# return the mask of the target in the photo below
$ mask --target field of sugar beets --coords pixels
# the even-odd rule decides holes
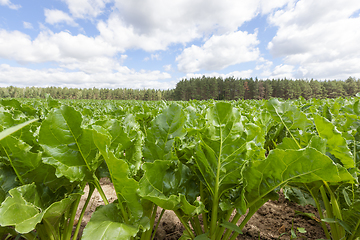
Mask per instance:
[[[360,150],[360,98],[347,98],[286,101],[275,99],[270,100],[165,102],[121,101],[58,101],[48,97],[42,100],[20,99],[1,99],[0,105],[0,239],[20,239],[62,240],[77,239],[83,213],[77,220],[76,215],[85,186],[89,185],[89,194],[84,209],[95,189],[99,192],[105,204],[93,213],[82,234],[82,240],[107,239],[123,240],[128,239],[152,240],[158,225],[155,216],[158,208],[174,212],[185,229],[180,239],[205,240],[236,239],[250,218],[269,200],[277,199],[280,191],[290,200],[302,205],[311,204],[318,209],[323,231],[327,239],[360,239],[360,201],[359,178]],[[100,178],[109,178],[116,192],[117,200],[110,204],[99,183]]]

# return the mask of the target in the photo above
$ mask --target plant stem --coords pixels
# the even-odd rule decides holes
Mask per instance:
[[[354,138],[354,151],[353,149],[354,163],[356,167],[356,151],[357,153],[356,148],[356,142]]]
[[[33,232],[29,232],[31,233],[22,234],[23,237],[28,240],[34,240],[38,239],[34,233]]]
[[[197,216],[196,216],[192,218],[190,218],[190,222],[192,226],[195,231],[196,235],[201,235],[203,233],[200,225],[199,218],[198,220]],[[197,218],[197,222],[196,220]]]
[[[153,210],[150,221],[150,230],[148,232],[148,237],[145,239],[150,239],[151,237],[152,232],[155,221],[157,210],[157,205],[154,204],[153,209]]]
[[[328,218],[332,218],[334,217],[332,211],[331,205],[329,201],[328,197],[323,186],[320,187],[320,192],[325,206],[326,212]],[[338,233],[337,225],[333,223],[329,223],[330,227],[331,235],[332,235],[332,239],[337,240],[339,240],[340,239]]]
[[[197,225],[200,230],[200,234],[203,234],[203,230],[202,230],[199,218],[199,216],[196,216],[195,218],[194,216],[194,220],[196,227]]]
[[[221,239],[222,235],[223,235],[226,228],[223,226],[220,227],[219,226],[216,234],[216,239]],[[230,217],[234,210],[234,208],[230,209],[227,213],[223,222],[229,222]]]
[[[179,211],[177,210],[174,211],[174,212],[184,227],[186,231],[187,231],[189,235],[192,240],[195,238],[194,234],[190,228],[187,222],[184,221],[184,220],[181,216]]]
[[[45,228],[43,228],[46,232],[46,238],[50,240],[60,240],[60,236],[58,232],[55,230],[54,226],[49,223],[46,219],[43,219],[42,221],[43,223],[43,227]]]
[[[152,211],[150,219],[150,229],[143,233],[141,237],[141,240],[150,240],[151,238],[153,227],[155,221],[157,209],[157,205],[153,204],[151,204]],[[155,236],[155,233],[154,234]]]
[[[94,183],[95,187],[98,191],[101,197],[104,202],[105,205],[108,205],[109,203],[105,194],[99,182],[99,180],[94,174],[93,178],[94,176],[94,180],[93,185]]]
[[[329,186],[325,181],[324,184],[326,187],[330,195],[331,203],[333,214],[336,219],[343,220],[341,213],[340,206],[339,208],[338,202],[335,196],[335,195]],[[345,231],[343,227],[339,224],[337,224],[336,223],[339,236],[340,239],[344,239],[342,238],[345,237]]]
[[[234,217],[231,222],[231,223],[236,224],[237,224],[237,223],[242,215],[237,212],[236,213]],[[224,240],[229,239],[230,235],[233,232],[229,229],[226,229],[226,230],[223,237]]]
[[[79,196],[73,203],[71,206],[70,211],[70,220],[68,221],[66,226],[64,230],[64,236],[63,240],[70,240],[75,218],[77,209],[80,202],[81,196]]]
[[[244,219],[239,226],[240,229],[243,229],[246,224],[256,212],[259,208],[250,208],[248,213]],[[231,240],[235,240],[236,238],[239,234],[238,232],[234,232],[234,233],[230,239]]]
[[[353,230],[351,237],[350,235],[348,240],[352,240],[356,237],[359,237],[360,233],[360,227],[359,229],[360,223],[360,218],[357,223],[355,229],[354,227],[354,232]]]
[[[220,178],[221,159],[222,151],[222,144],[223,139],[222,135],[222,131],[220,128],[220,148],[217,165],[217,169],[215,186],[213,200],[212,210],[210,228],[210,234],[211,240],[216,240],[217,220],[218,207],[219,197],[219,188],[220,182],[219,184]]]
[[[232,236],[229,240],[235,240],[239,234],[240,233],[234,232],[234,234]]]
[[[154,230],[153,236],[152,236],[151,240],[153,240],[155,236],[159,225],[162,217],[165,211],[165,209],[162,209],[162,210],[158,219],[158,221]]]
[[[206,199],[207,200],[204,195],[204,186],[202,182],[200,180],[200,196],[201,200],[205,206],[206,203]],[[208,213],[204,212],[202,214],[203,221],[204,231],[206,232],[208,231],[208,227],[207,214]]]
[[[304,184],[308,191],[311,195],[315,202],[320,218],[321,219],[325,218],[324,217],[321,206],[320,205],[319,201],[317,197],[315,197],[314,193],[310,190],[307,184]],[[324,222],[320,220],[320,223],[324,231],[325,235],[327,239],[331,239],[330,235],[325,223]]]
[[[73,237],[73,240],[76,240],[80,229],[82,220],[85,213],[87,207],[90,201],[92,195],[94,191],[95,187],[93,184],[89,184],[89,191],[88,196],[84,205],[78,221]]]

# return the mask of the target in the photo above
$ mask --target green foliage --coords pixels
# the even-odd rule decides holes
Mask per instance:
[[[286,197],[302,205],[311,204],[318,208],[323,228],[328,239],[355,239],[360,236],[360,194],[358,184],[360,156],[360,121],[359,100],[355,98],[343,98],[319,100],[301,98],[295,101],[281,101],[277,99],[253,101],[196,101],[172,103],[168,102],[112,101],[57,101],[47,95],[46,100],[0,100],[0,238],[19,235],[27,239],[45,239],[68,240],[72,238],[71,234],[80,199],[86,184],[90,187],[87,205],[94,189],[98,190],[106,205],[97,209],[85,228],[82,239],[132,239],[149,240],[154,237],[156,212],[158,207],[175,212],[185,229],[182,239],[235,239],[250,218],[267,200],[278,198],[278,193],[282,188]],[[272,86],[270,82],[244,80],[246,84],[240,86],[235,79],[220,80],[204,78],[192,81],[192,92],[201,100],[205,94],[220,94],[211,92],[211,88],[201,89],[201,80],[215,85],[223,95],[215,97],[227,99],[242,96],[246,98],[255,93],[258,98],[266,98],[266,91],[297,96],[297,91]],[[98,180],[103,177],[108,177],[114,185],[117,200],[109,204]],[[288,86],[301,87],[300,81],[293,83],[283,80]],[[98,95],[105,99],[109,92],[99,90]],[[74,239],[81,227],[77,223]],[[189,97],[184,85],[183,97]],[[80,224],[86,204],[79,219]],[[147,97],[154,93],[147,91]]]

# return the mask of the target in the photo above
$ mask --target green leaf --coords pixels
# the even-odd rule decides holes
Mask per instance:
[[[282,143],[277,146],[277,149],[284,149],[282,150],[291,149],[295,150],[299,149],[299,148],[296,141],[295,140],[291,138],[286,137],[284,138],[283,139]]]
[[[65,176],[71,181],[82,181],[86,176],[91,178],[92,174],[99,166],[103,160],[98,155],[98,151],[96,146],[94,143],[94,139],[101,140],[105,140],[109,137],[92,129],[83,129],[81,126],[82,118],[80,113],[73,108],[65,105],[60,108],[52,111],[43,122],[40,129],[39,138],[39,144],[43,147],[44,151],[49,157],[43,158],[44,163],[49,164],[55,167],[57,177]]]
[[[264,150],[259,151],[263,142],[263,138],[257,138],[255,133],[261,132],[261,128],[253,124],[247,124],[246,129],[242,122],[242,118],[238,109],[232,107],[230,103],[218,102],[212,108],[208,109],[206,116],[208,123],[205,131],[200,134],[200,140],[195,147],[194,159],[196,163],[193,167],[208,188],[211,195],[220,197],[224,191],[231,189],[240,184],[242,179],[241,170],[245,163],[254,156],[261,158],[261,155],[264,155]]]
[[[20,184],[16,179],[17,177],[11,166],[8,166],[3,163],[0,162],[0,203],[4,201],[9,190],[11,190],[11,189],[19,186]]]
[[[65,198],[58,202],[54,201],[55,199],[50,200],[50,206],[43,202],[46,199],[52,196],[46,196],[47,194],[40,195],[34,183],[14,188],[9,191],[9,195],[1,205],[0,210],[0,226],[14,226],[16,231],[20,233],[27,233],[35,229],[36,225],[41,222],[44,216],[49,219],[53,224],[55,218],[58,219],[78,196],[80,198],[79,194],[73,194],[66,198]]]
[[[181,107],[177,104],[173,103],[160,114],[152,121],[151,126],[147,131],[147,135],[145,141],[145,145],[143,151],[145,161],[164,160],[168,160],[176,158],[175,154],[173,153],[173,149],[174,139],[177,137],[181,138],[186,135],[185,124],[186,120],[186,116]]]
[[[1,227],[0,225],[0,239],[9,239],[8,237],[9,233],[11,237],[12,235],[13,237],[17,235],[16,231],[12,228],[8,227]]]
[[[226,228],[231,230],[232,231],[236,232],[240,234],[243,234],[241,230],[236,224],[229,222],[223,222],[225,223],[221,223],[220,225]]]
[[[12,134],[28,125],[34,122],[38,121],[38,119],[33,119],[25,122],[12,127],[10,127],[1,132],[0,133],[0,140],[1,140]]]
[[[53,192],[59,191],[58,190],[63,187],[66,188],[70,193],[74,187],[75,187],[77,183],[71,183],[70,180],[63,176],[63,177],[58,178],[55,173],[56,173],[56,169],[52,166],[41,162],[36,168],[31,171],[27,172],[26,174],[22,175],[24,182],[29,183],[35,182],[35,183],[39,184],[43,184],[50,188]]]
[[[0,210],[0,226],[15,226],[15,230],[20,233],[27,233],[35,229],[35,226],[41,221],[44,214],[41,210],[39,197],[36,193],[36,185],[26,185],[10,190],[9,193],[12,196],[7,198],[1,205]]]
[[[71,206],[74,201],[82,195],[79,193],[68,194],[70,195],[57,201],[57,195],[52,194],[51,192],[47,192],[45,188],[40,188],[40,193],[35,184],[28,184],[10,190],[9,195],[1,205],[0,208],[0,226],[14,226],[16,231],[23,234],[34,230],[39,223],[45,218],[50,223],[54,225],[59,224],[64,214]]]
[[[312,122],[308,119],[307,119],[306,115],[302,112],[293,104],[289,101],[283,102],[281,102],[277,99],[269,99],[265,104],[268,110],[272,115],[273,119],[279,123],[283,123],[289,130],[294,129],[300,129],[304,131],[307,127],[312,126]]]
[[[83,233],[82,240],[91,240],[95,239],[100,240],[106,240],[110,239],[117,240],[128,240],[132,237],[135,237],[139,230],[139,226],[134,226],[125,224],[121,216],[120,211],[115,203],[112,203],[105,206],[100,206],[93,214],[90,220],[86,226]]]
[[[46,94],[45,98],[46,96],[46,99],[47,107],[51,109],[52,108],[59,108],[61,105],[59,101],[58,100],[54,100],[51,96],[50,94]]]
[[[190,215],[201,212],[203,210],[201,205],[199,206],[194,206],[190,204],[186,198],[190,199],[190,202],[194,202],[199,193],[199,187],[197,182],[189,168],[179,162],[176,164],[175,162],[168,160],[159,161],[159,160],[152,163],[144,163],[143,168],[145,172],[143,177],[140,182],[140,194],[143,198],[151,201],[162,208],[169,210],[176,210],[181,209],[185,214]]]
[[[338,224],[342,227],[343,227],[346,232],[352,236],[354,236],[355,232],[355,231],[352,232],[349,225],[345,222],[339,219],[333,218],[325,218],[320,220],[323,222],[328,223]]]
[[[99,125],[106,129],[111,136],[111,142],[109,147],[114,153],[117,158],[124,159],[129,163],[129,167],[132,175],[136,175],[137,172],[140,168],[142,160],[143,135],[139,128],[139,125],[136,121],[133,115],[130,114],[121,122],[117,120],[113,119],[105,121],[99,121],[94,124]]]
[[[19,100],[15,99],[2,99],[1,102],[2,105],[5,106],[10,107],[14,110],[20,111],[26,115],[27,116],[35,116],[37,112],[34,108],[30,106],[20,102]]]
[[[186,163],[181,156],[181,160],[187,164],[203,183],[209,196],[206,196],[204,200],[209,212],[211,212],[210,233],[211,239],[215,239],[218,220],[225,212],[232,204],[232,208],[241,206],[241,211],[245,211],[243,201],[236,199],[241,198],[241,187],[243,183],[242,169],[247,162],[253,159],[264,159],[265,151],[263,148],[264,141],[262,128],[252,123],[243,123],[248,120],[241,115],[239,109],[232,107],[231,103],[221,102],[217,102],[215,105],[207,109],[205,117],[207,121],[203,131],[199,131],[195,138],[193,145],[189,144],[187,147],[189,152],[194,151],[192,156]],[[236,192],[231,202],[227,198],[235,188]],[[223,195],[225,200],[221,201]]]
[[[135,180],[129,177],[130,172],[129,170],[128,163],[125,161],[116,157],[113,152],[109,151],[110,141],[108,137],[107,142],[102,139],[94,139],[95,143],[105,160],[117,195],[120,202],[126,201],[127,205],[131,211],[132,215],[135,219],[135,220],[139,220],[142,215],[143,211],[139,196],[138,196],[137,192],[139,188],[139,183]],[[99,126],[93,126],[95,131],[101,132],[104,130]]]
[[[341,133],[337,130],[335,126],[326,119],[318,115],[314,115],[314,120],[316,127],[318,133],[320,137],[327,140],[326,145],[327,151],[333,155],[341,161],[345,168],[355,168],[355,163],[351,152],[347,145],[346,140],[342,137]]]
[[[315,136],[312,137],[309,143],[309,147],[315,148],[317,150],[324,154],[326,154],[326,148],[327,140],[315,135]]]
[[[200,235],[195,237],[194,240],[209,240],[210,238],[209,239],[208,234],[204,233],[206,234],[202,234]]]
[[[318,222],[320,222],[320,221],[316,216],[315,214],[311,213],[306,213],[299,211],[295,210],[295,216],[298,215],[302,215],[314,220]]]
[[[45,211],[45,213],[43,217],[43,220],[45,220],[50,224],[55,227],[55,226],[59,226],[61,222],[62,219],[63,221],[63,214],[71,209],[72,205],[72,204],[76,199],[81,197],[82,193],[82,192],[77,192],[70,194],[65,198],[64,198],[59,201],[55,202],[51,202],[51,204]]]
[[[128,206],[131,211],[132,215],[137,221],[142,215],[143,211],[139,196],[137,194],[139,187],[139,183],[133,179],[128,177],[129,171],[128,165],[123,159],[117,159],[111,151],[108,156],[105,158],[115,190],[119,199],[124,199]]]
[[[351,190],[353,191],[349,193],[352,194],[352,200],[354,200],[351,204],[350,206],[347,206],[342,209],[342,213],[343,219],[349,227],[349,228],[354,236],[355,235],[355,233],[358,238],[360,236],[360,190],[357,188]]]
[[[325,181],[330,183],[349,182],[349,183],[354,182],[354,178],[352,176],[346,169],[339,165],[334,164],[330,158],[316,150],[310,147],[299,150],[282,150],[278,149],[271,151],[266,160],[260,161],[254,161],[246,167],[243,173],[247,183],[245,196],[249,206],[250,206],[264,197],[273,191],[281,187],[290,182],[301,183],[309,183],[317,181]]]
[[[41,153],[35,153],[31,152],[31,146],[20,140],[14,137],[10,136],[0,141],[0,153],[11,165],[21,176],[32,170],[38,167],[41,162]]]
[[[286,186],[283,188],[283,192],[286,198],[301,205],[301,206],[305,206],[310,204],[316,207],[315,201],[309,193],[300,189],[296,187],[292,186],[290,187]]]
[[[305,233],[308,232],[304,229],[306,228],[302,228],[298,227],[297,229],[299,233]]]

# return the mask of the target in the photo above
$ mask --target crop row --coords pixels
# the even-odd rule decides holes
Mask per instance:
[[[358,98],[315,100],[280,101],[276,100],[219,102],[211,101],[169,102],[103,101],[56,101],[49,97],[44,101],[7,99],[0,100],[0,209],[0,239],[10,236],[21,236],[26,239],[68,240],[77,238],[82,217],[94,189],[98,190],[106,204],[97,209],[85,227],[82,239],[133,239],[152,240],[157,227],[155,220],[157,207],[175,212],[185,229],[181,239],[235,239],[254,213],[269,199],[276,199],[281,188],[288,199],[303,205],[312,204],[318,209],[325,234],[328,239],[356,239],[360,237],[360,193],[359,189],[360,139],[360,107]],[[104,177],[110,178],[117,195],[117,201],[109,203],[98,181]],[[91,188],[80,219],[74,219],[86,184]],[[73,224],[79,220],[74,234],[72,236]]]

